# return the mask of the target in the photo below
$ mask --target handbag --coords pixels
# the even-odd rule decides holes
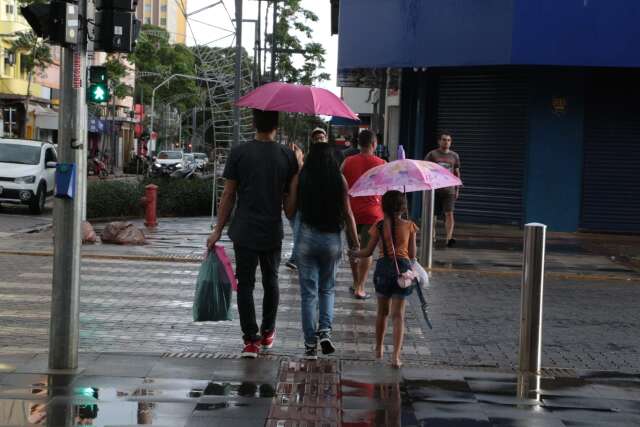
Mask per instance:
[[[391,239],[391,244],[394,262],[396,270],[397,278],[397,283],[399,287],[403,289],[408,288],[413,285],[414,281],[418,276],[412,268],[402,273],[400,271],[396,255],[395,246],[393,242],[393,235]],[[384,236],[384,221],[381,221],[378,225],[379,232],[381,237],[383,246],[383,250],[386,256],[387,252],[386,247]]]

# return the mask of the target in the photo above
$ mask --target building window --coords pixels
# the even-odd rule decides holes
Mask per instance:
[[[162,4],[160,8],[161,12],[167,12],[167,6],[165,3],[163,6]]]
[[[14,11],[14,5],[12,4],[6,4],[5,7],[5,11],[7,15],[13,15]]]
[[[160,21],[160,25],[162,26],[166,26],[167,24],[167,19],[165,18],[161,18]]]
[[[146,17],[145,19],[144,17],[144,23],[147,24],[151,24],[151,19],[150,17]]]

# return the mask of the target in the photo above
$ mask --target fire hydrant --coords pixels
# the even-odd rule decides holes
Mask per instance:
[[[145,187],[145,196],[141,200],[142,205],[145,207],[145,221],[144,223],[146,227],[157,227],[157,197],[158,185],[150,184]]]

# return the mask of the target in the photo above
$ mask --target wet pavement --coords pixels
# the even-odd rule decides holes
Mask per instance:
[[[640,236],[629,236],[574,233],[559,233],[549,232],[547,238],[546,269],[548,276],[582,278],[587,279],[592,278],[640,282]],[[484,226],[469,224],[459,224],[456,229],[457,244],[455,248],[445,248],[440,240],[435,246],[434,267],[436,271],[474,271],[484,274],[502,273],[518,275],[521,271],[522,231],[516,227],[504,226]],[[145,229],[142,219],[130,221],[144,230],[149,244],[142,246],[123,246],[103,244],[84,245],[82,250],[85,257],[105,258],[151,259],[184,262],[202,262],[204,243],[211,229],[212,220],[209,216],[189,218],[161,218],[156,229]],[[51,255],[53,248],[52,230],[40,233],[16,235],[0,240],[0,254],[7,253],[26,252]],[[105,223],[97,223],[93,225],[99,235]]]
[[[46,204],[44,212],[39,215],[31,214],[27,205],[14,205],[5,203],[0,205],[0,238],[7,238],[18,234],[35,232],[49,229],[52,224],[52,216],[53,200],[49,199]]]
[[[310,362],[297,360],[176,359],[155,355],[90,353],[82,355],[78,370],[65,373],[46,370],[46,354],[0,357],[0,426],[49,425],[59,427],[77,425],[110,426],[156,425],[175,426],[353,426],[486,426],[503,427],[636,426],[640,424],[640,376],[610,372],[583,371],[559,375],[543,374],[534,392],[522,399],[516,397],[517,379],[514,374],[495,370],[412,368],[395,369],[373,363],[326,360]]]
[[[149,235],[150,244],[143,247],[125,247],[109,245],[85,245],[82,267],[80,348],[86,352],[140,351],[223,356],[237,354],[242,345],[236,307],[232,308],[235,318],[232,322],[204,323],[192,321],[191,310],[199,260],[211,222],[209,218],[161,219],[161,227]],[[508,272],[473,269],[437,269],[425,293],[429,301],[433,330],[426,327],[415,295],[409,299],[404,356],[406,364],[424,366],[484,367],[514,369],[517,359],[520,294],[520,275],[514,267]],[[596,258],[585,275],[571,277],[549,274],[546,278],[542,360],[545,367],[637,372],[640,362],[640,311],[636,308],[640,295],[640,282],[632,272],[616,278],[593,273],[594,269],[620,266],[605,257]],[[0,354],[46,352],[51,288],[51,257],[0,254]],[[337,360],[372,360],[376,300],[355,301],[348,291],[350,272],[345,262],[339,267],[333,336],[338,346]],[[281,265],[281,304],[277,323],[278,340],[270,357],[298,357],[302,352],[299,288],[296,273]],[[470,233],[459,241],[460,248],[439,250],[436,260],[456,253],[477,259],[485,256],[487,249],[465,249],[466,245],[480,245],[482,239]],[[40,248],[44,232],[15,239],[0,239],[0,245],[19,245],[28,242]],[[514,234],[498,228],[495,239],[516,245]],[[567,249],[567,237],[558,236],[563,245],[550,238],[550,245]],[[291,235],[286,234],[283,257],[291,250]],[[516,258],[513,247],[505,246],[505,256]],[[262,298],[261,286],[257,284],[255,298]],[[387,354],[391,348],[391,337],[387,335]],[[223,244],[230,250],[230,242],[224,239]],[[366,290],[373,292],[370,282]]]

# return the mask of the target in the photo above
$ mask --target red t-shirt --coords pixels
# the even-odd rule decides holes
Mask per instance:
[[[350,197],[350,204],[357,224],[363,224],[368,225],[376,223],[384,218],[381,205],[381,196],[366,196],[362,197]],[[356,154],[345,159],[343,167],[343,173],[347,182],[350,189],[358,179],[367,171],[386,162],[375,155],[361,154]]]

